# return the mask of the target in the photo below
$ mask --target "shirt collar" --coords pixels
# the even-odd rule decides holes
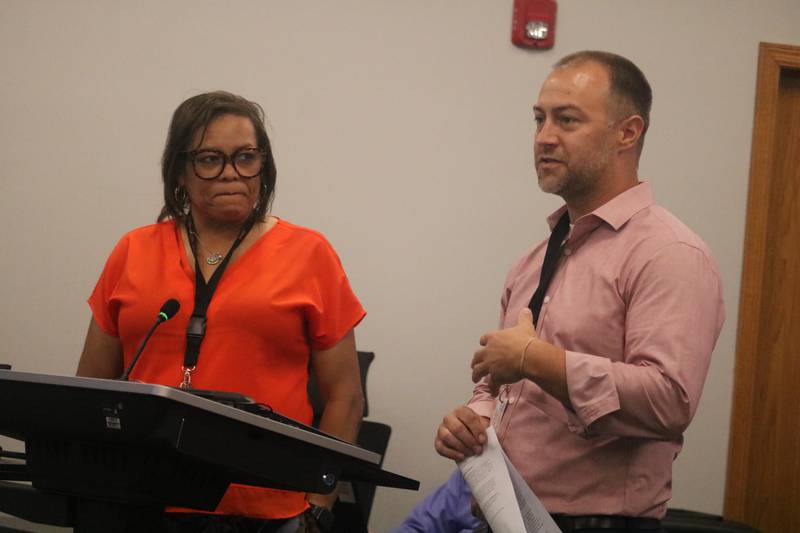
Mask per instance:
[[[604,221],[617,231],[638,212],[653,204],[652,188],[648,182],[641,182],[635,186],[628,189],[588,214],[578,220],[578,225],[586,224],[593,227],[597,226],[600,221]],[[564,205],[547,217],[547,223],[552,231],[562,214],[566,211],[567,207]]]

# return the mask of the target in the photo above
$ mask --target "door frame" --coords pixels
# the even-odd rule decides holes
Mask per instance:
[[[750,445],[759,436],[753,434],[750,422],[755,414],[760,396],[757,392],[757,349],[762,321],[762,284],[765,268],[770,194],[775,177],[774,166],[774,155],[778,149],[776,132],[780,77],[783,69],[800,70],[800,47],[762,42],[759,46],[759,57],[749,187],[737,334],[734,385],[724,509],[724,515],[728,520],[744,520],[751,472],[748,463]]]

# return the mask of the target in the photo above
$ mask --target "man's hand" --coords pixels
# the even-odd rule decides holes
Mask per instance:
[[[486,442],[486,429],[489,425],[489,419],[478,415],[473,410],[466,406],[460,406],[444,417],[439,427],[435,441],[435,449],[440,455],[459,462],[466,457],[482,453],[482,447]]]
[[[521,359],[523,351],[531,338],[537,338],[531,311],[526,307],[520,311],[517,325],[507,329],[494,331],[483,335],[480,340],[480,345],[484,347],[476,352],[471,363],[472,371],[472,380],[476,383],[485,376],[492,395],[496,396],[501,385],[518,381],[524,377],[521,371]]]

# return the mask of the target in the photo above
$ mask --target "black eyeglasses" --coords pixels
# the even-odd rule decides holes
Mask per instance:
[[[230,163],[241,178],[254,178],[260,174],[266,157],[263,148],[240,148],[229,156],[222,151],[210,149],[203,149],[184,152],[188,154],[195,173],[200,179],[209,180],[218,178],[223,172],[226,165]]]

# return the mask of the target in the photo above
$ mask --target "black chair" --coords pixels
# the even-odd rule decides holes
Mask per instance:
[[[724,520],[721,516],[686,510],[669,508],[662,523],[663,527],[670,533],[760,533],[758,530],[747,525],[732,521]]]
[[[366,533],[376,488],[374,484],[359,482],[341,487],[340,497],[333,509],[336,518],[333,533]],[[364,420],[361,425],[357,439],[357,444],[361,447],[381,455],[381,466],[391,434],[391,427],[386,424],[374,421]],[[363,393],[365,402],[363,416],[367,418],[369,411],[366,381],[369,368],[375,357],[374,352],[357,351]],[[308,391],[314,414],[313,426],[318,427],[324,406],[319,394],[313,372],[310,372]]]
[[[313,411],[313,419],[312,426],[318,427],[322,413],[324,409],[324,404],[320,396],[314,373],[309,365],[309,380],[307,389],[310,401]],[[357,355],[361,379],[362,391],[364,398],[364,406],[363,417],[367,418],[369,411],[366,382],[369,368],[375,357],[374,352],[357,351]]]

